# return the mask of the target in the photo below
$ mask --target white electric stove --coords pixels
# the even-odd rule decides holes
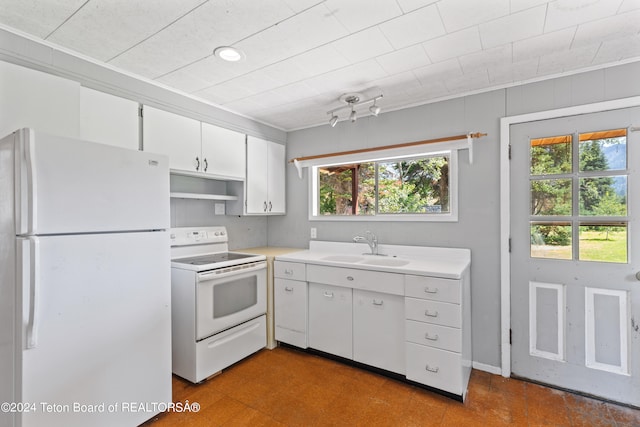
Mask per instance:
[[[173,373],[195,383],[199,382],[266,346],[266,295],[267,289],[265,256],[228,251],[228,235],[225,227],[186,227],[171,229],[172,313],[172,339]]]

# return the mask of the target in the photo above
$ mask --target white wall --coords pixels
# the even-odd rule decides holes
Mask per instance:
[[[494,367],[500,367],[500,317],[499,176],[500,172],[499,133],[499,121],[501,117],[626,97],[640,95],[640,62],[620,66],[436,103],[360,119],[355,123],[341,122],[334,129],[327,125],[288,133],[287,159],[309,155],[420,140],[466,133],[470,131],[488,133],[487,137],[479,139],[475,144],[473,165],[469,165],[467,151],[460,151],[459,218],[458,223],[326,222],[308,220],[308,179],[306,171],[301,181],[292,165],[287,169],[287,215],[283,217],[271,217],[268,221],[268,244],[274,246],[308,247],[310,227],[317,227],[319,240],[350,241],[354,235],[369,229],[377,234],[381,243],[454,247],[466,247],[472,249],[472,317],[474,361]]]

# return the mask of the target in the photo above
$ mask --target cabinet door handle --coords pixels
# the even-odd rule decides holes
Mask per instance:
[[[351,276],[347,276],[346,278],[348,281],[352,281],[355,279]]]
[[[439,369],[439,367],[432,368],[427,364],[425,368],[425,370],[433,373],[438,373]]]
[[[263,203],[263,211],[266,212],[267,212],[267,203],[265,200]]]
[[[195,168],[197,172],[200,168],[200,161],[198,157],[196,157],[196,168]]]
[[[287,292],[291,292],[289,293],[293,292],[293,288],[291,287],[286,287],[283,289]]]
[[[384,305],[383,304],[383,300],[379,300],[373,299],[373,305],[380,306]]]
[[[203,159],[204,165],[204,172],[207,172],[208,168],[208,162],[206,158]]]
[[[425,287],[424,291],[425,293],[434,294],[438,293],[438,288],[434,288],[432,289],[428,287]]]
[[[272,203],[273,202],[269,201],[268,206],[268,211],[271,212],[272,210]]]
[[[294,272],[293,271],[292,269],[285,269],[284,273],[286,274],[284,275],[292,276]]]
[[[425,339],[433,341],[437,341],[439,338],[440,337],[436,334],[433,336],[429,335],[428,331],[426,334],[425,332]]]
[[[328,298],[333,298],[334,296],[333,292],[325,291],[323,295]]]
[[[430,317],[438,317],[438,311],[432,312],[431,313],[428,309],[426,310],[425,311],[425,316]]]

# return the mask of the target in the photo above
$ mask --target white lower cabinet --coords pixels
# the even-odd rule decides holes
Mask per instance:
[[[406,343],[406,352],[407,370],[406,375],[407,379],[458,395],[462,395],[466,390],[466,383],[463,379],[463,371],[461,368],[461,360],[460,353],[452,352],[412,343]]]
[[[300,262],[276,261],[274,265],[276,336],[277,340],[305,348],[310,348],[402,375],[408,380],[441,390],[464,400],[471,370],[470,283],[469,270],[465,268],[460,279],[440,278],[365,269],[338,267]]]
[[[405,374],[404,317],[404,298],[401,296],[353,289],[353,360],[400,374]]]
[[[307,305],[308,295],[306,282],[297,281],[279,278],[275,278],[274,288],[275,328],[275,339],[301,348],[307,348]]]
[[[409,275],[405,276],[406,378],[456,395],[464,399],[466,392],[471,369],[470,311],[468,299],[470,294],[468,270],[461,280],[448,279]]]
[[[308,286],[305,277],[306,264],[301,263],[274,261],[274,310],[275,340],[303,348],[307,348],[308,294]]]
[[[309,283],[309,347],[335,355],[350,359],[353,359],[352,342],[352,289],[319,283]]]

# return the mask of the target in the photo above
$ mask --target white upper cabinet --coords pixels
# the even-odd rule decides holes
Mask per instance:
[[[221,178],[228,178],[241,180],[245,179],[246,158],[245,135],[231,130],[226,129],[202,122],[202,155],[205,168],[207,173],[211,173],[217,175]]]
[[[139,146],[139,117],[138,112],[139,104],[136,102],[87,88],[81,86],[80,91],[80,139],[137,150]]]
[[[203,177],[225,180],[245,180],[245,135],[241,133],[219,127],[193,119],[150,107],[145,106],[143,113],[143,132],[144,150],[166,154],[170,159],[170,169],[174,172]]]
[[[47,133],[75,138],[79,137],[80,84],[73,81],[8,63],[0,61],[0,138],[20,128],[28,127]]]
[[[255,137],[247,136],[247,143],[246,214],[285,214],[285,146]]]
[[[199,121],[172,113],[150,107],[144,105],[143,114],[143,145],[144,151],[152,152],[169,155],[170,169],[194,173],[202,171],[203,165],[201,154],[201,127]]]

